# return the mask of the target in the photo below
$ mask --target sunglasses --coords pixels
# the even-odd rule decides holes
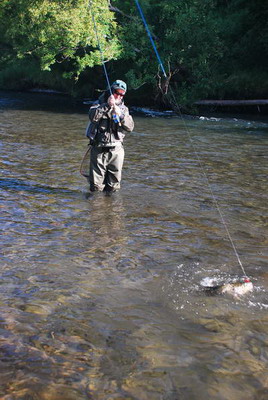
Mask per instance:
[[[125,92],[117,90],[116,89],[113,93],[114,95],[124,97],[125,93]]]

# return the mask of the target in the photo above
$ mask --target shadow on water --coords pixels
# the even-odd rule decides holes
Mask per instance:
[[[84,104],[83,103],[82,99],[76,99],[66,95],[62,94],[50,93],[52,94],[44,93],[40,93],[0,91],[0,110],[22,110],[43,111],[59,113],[64,113],[64,114],[72,112],[84,114],[87,113],[89,106]]]
[[[68,195],[77,195],[82,193],[78,190],[73,190],[56,187],[52,187],[44,185],[36,184],[31,184],[28,182],[19,179],[7,178],[0,178],[0,188],[2,189],[6,189],[17,192],[21,191],[30,192],[28,193],[54,194],[58,194],[63,196]]]

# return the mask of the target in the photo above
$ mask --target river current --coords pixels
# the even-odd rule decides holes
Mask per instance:
[[[0,310],[0,398],[4,400],[221,400],[263,400],[268,398],[268,316],[267,223],[268,121],[237,117],[156,118],[134,115],[135,130],[125,137],[125,160],[121,190],[109,197],[101,193],[89,195],[87,182],[79,173],[80,162],[87,147],[85,129],[88,119],[86,106],[72,104],[66,97],[44,95],[0,92],[1,170],[0,189],[1,229]],[[218,282],[241,276],[242,272],[211,194],[210,187],[215,196],[244,268],[254,285],[254,291],[239,299],[228,296],[207,296],[202,289],[203,280],[214,279]]]

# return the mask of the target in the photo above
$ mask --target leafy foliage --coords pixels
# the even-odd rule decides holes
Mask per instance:
[[[215,18],[215,0],[186,0],[178,2],[177,0],[164,0],[156,2],[148,0],[142,2],[143,10],[153,35],[167,74],[172,77],[171,82],[180,103],[187,103],[191,97],[193,100],[198,92],[199,96],[206,97],[211,86],[214,73],[214,66],[221,58],[223,54],[223,45],[219,37],[219,31],[218,22]],[[154,84],[155,92],[159,94],[159,82],[157,62],[143,25],[136,8],[133,2],[124,2],[124,12],[130,14],[131,18],[124,18],[120,21],[122,28],[120,32],[124,53],[124,58],[127,62],[129,67],[126,75],[134,87],[145,83]],[[123,6],[120,1],[114,1],[122,10]]]
[[[30,0],[0,0],[0,86],[5,87],[9,81],[10,87],[24,87],[41,84],[82,95],[87,92],[94,93],[93,87],[103,88],[106,84],[101,66],[101,55],[98,44],[101,48],[111,80],[119,78],[127,80],[132,102],[146,104],[162,104],[168,99],[171,103],[171,98],[162,94],[164,85],[172,87],[173,96],[180,105],[191,105],[196,99],[212,97],[221,98],[247,98],[267,96],[268,68],[268,8],[263,0],[176,0],[139,0],[168,76],[168,81],[164,80],[155,55],[138,11],[134,0]],[[7,77],[12,76],[12,84]]]
[[[16,59],[21,59],[26,57],[39,60],[41,70],[50,70],[52,65],[56,63],[69,63],[71,67],[65,72],[66,76],[77,75],[87,67],[91,67],[100,63],[100,55],[92,18],[92,14],[94,15],[100,43],[103,49],[104,55],[107,59],[115,58],[120,52],[120,47],[116,35],[116,25],[113,14],[109,12],[106,0],[96,0],[88,2],[88,0],[2,0],[0,7],[0,16],[1,26],[0,31],[2,54],[1,63]]]

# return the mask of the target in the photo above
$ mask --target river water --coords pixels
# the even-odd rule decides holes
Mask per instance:
[[[38,94],[0,93],[1,168],[1,197],[0,366],[0,398],[6,400],[78,400],[83,399],[106,400],[217,400],[263,400],[268,398],[268,318],[267,223],[268,121],[239,118],[155,118],[135,115],[135,131],[127,136],[125,143],[126,156],[121,190],[110,197],[100,193],[89,196],[87,182],[79,173],[80,162],[87,145],[84,133],[87,122],[87,107],[73,105],[66,98]],[[246,272],[252,279],[254,291],[239,299],[226,296],[207,296],[200,285],[207,279],[226,280],[243,274],[214,203],[204,173],[207,177]]]

